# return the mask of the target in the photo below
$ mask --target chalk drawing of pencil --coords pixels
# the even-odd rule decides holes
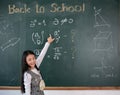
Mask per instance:
[[[20,38],[13,37],[15,38],[12,38],[6,42],[1,46],[2,51],[6,50],[7,48],[15,46],[20,40]]]

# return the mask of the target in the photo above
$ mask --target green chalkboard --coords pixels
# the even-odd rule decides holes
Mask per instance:
[[[69,87],[84,86],[120,86],[120,41],[120,27],[119,29],[120,21],[120,0],[52,0],[10,0],[4,1],[6,0],[1,0],[0,3],[0,86],[19,86],[20,84],[21,59],[23,51],[29,49],[34,51],[37,57],[38,56],[46,41],[47,37],[51,34],[56,40],[51,44],[45,57],[41,65],[40,69],[47,86],[60,87],[60,86],[64,87],[69,86]]]

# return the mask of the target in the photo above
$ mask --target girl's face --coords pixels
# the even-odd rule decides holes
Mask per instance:
[[[26,58],[26,61],[27,63],[30,67],[32,70],[35,66],[36,62],[35,56],[33,54],[29,54]]]

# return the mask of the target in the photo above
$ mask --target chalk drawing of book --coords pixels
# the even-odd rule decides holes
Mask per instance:
[[[113,40],[112,36],[112,32],[110,30],[110,25],[108,24],[100,13],[101,13],[101,9],[99,9],[97,10],[95,6],[94,8],[95,12],[94,16],[95,14],[95,23],[94,28],[98,29],[96,30],[98,31],[95,31],[99,33],[93,38],[95,45],[95,51],[109,51],[112,47],[113,49],[113,41],[111,40]],[[104,28],[105,26],[106,28],[107,29]],[[99,30],[98,28],[99,26]]]
[[[92,39],[94,39],[95,47],[95,51],[108,51],[113,48],[112,36],[112,32],[106,31],[108,32],[100,32]]]

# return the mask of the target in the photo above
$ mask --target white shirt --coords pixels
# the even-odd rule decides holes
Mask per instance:
[[[31,82],[31,79],[32,77],[29,73],[25,72],[24,75],[24,79],[25,91],[25,95],[30,95],[31,89],[31,84],[30,86]],[[40,54],[36,60],[36,64],[38,68],[42,62],[43,59],[47,51],[50,44],[47,42],[46,43]],[[40,74],[39,71],[38,72],[36,68],[35,68],[31,70],[33,71],[33,72],[37,74]]]

